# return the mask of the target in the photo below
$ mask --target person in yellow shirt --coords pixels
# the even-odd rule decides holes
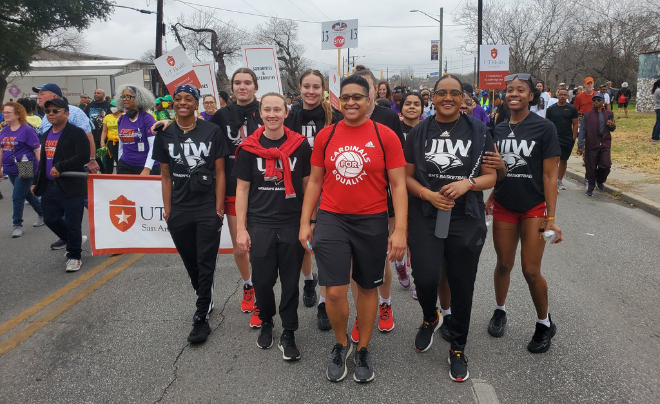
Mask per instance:
[[[25,108],[27,114],[26,119],[28,124],[34,128],[39,129],[42,121],[40,117],[36,115],[34,115],[34,111],[36,107],[36,101],[32,100],[28,98],[21,98],[16,101],[20,104]]]
[[[108,147],[108,155],[105,166],[106,169],[104,174],[112,174],[114,171],[115,161],[117,160],[119,139],[118,134],[118,119],[123,113],[120,109],[116,107],[116,103],[113,99],[110,103],[111,114],[107,114],[103,119],[103,123],[100,147]]]

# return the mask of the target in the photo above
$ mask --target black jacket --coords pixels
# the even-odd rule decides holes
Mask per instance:
[[[89,141],[85,131],[67,122],[57,144],[53,159],[53,166],[61,173],[74,171],[77,172],[86,172],[84,167],[89,161],[89,152],[90,148]],[[86,195],[87,191],[87,182],[86,178],[65,177],[57,177],[56,182],[66,196],[70,197],[75,196]],[[34,194],[38,196],[43,195],[49,181],[46,171],[46,147],[41,148],[39,165],[37,174],[34,180],[35,189]],[[52,132],[52,127],[44,136],[44,147],[48,133]]]

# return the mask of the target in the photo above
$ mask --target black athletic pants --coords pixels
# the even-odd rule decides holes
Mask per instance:
[[[259,318],[263,321],[271,321],[276,313],[276,306],[274,289],[279,273],[281,286],[281,295],[279,307],[279,312],[283,329],[294,331],[298,329],[299,277],[304,254],[304,250],[298,239],[299,225],[285,227],[274,229],[247,225],[251,241],[251,247],[249,256],[252,268],[252,277],[255,293],[255,298],[259,311]]]
[[[176,248],[182,259],[191,281],[193,287],[197,295],[196,311],[195,316],[201,319],[207,319],[211,308],[212,300],[214,276],[219,248],[222,221],[215,211],[215,207],[200,209],[193,211],[178,210],[173,206],[168,221],[168,227]]]
[[[432,217],[424,217],[421,209],[413,205],[409,211],[409,233],[408,242],[412,260],[412,274],[415,284],[419,303],[426,321],[435,320],[437,311],[437,289],[444,259],[451,296],[452,321],[450,325],[451,339],[451,348],[455,350],[464,350],[469,329],[474,287],[479,260],[487,231],[484,217],[473,219],[463,215],[452,214],[448,236],[445,240],[435,237],[434,232],[436,219]]]
[[[597,148],[595,149],[586,149],[584,153],[584,159],[586,172],[585,177],[588,182],[588,191],[593,191],[596,183],[605,183],[610,172],[611,166],[611,148]]]

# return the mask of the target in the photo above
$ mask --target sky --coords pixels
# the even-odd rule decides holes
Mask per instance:
[[[443,58],[447,59],[449,73],[468,73],[473,71],[474,54],[462,54],[459,50],[467,29],[477,29],[473,27],[456,25],[455,17],[467,0],[437,2],[414,0],[403,1],[387,0],[373,1],[335,0],[331,2],[316,0],[164,0],[164,19],[168,27],[182,14],[191,15],[198,9],[206,13],[214,13],[215,17],[223,22],[246,31],[253,31],[256,26],[267,21],[270,16],[308,21],[299,23],[299,36],[306,49],[304,54],[314,68],[324,71],[334,71],[337,67],[337,52],[333,50],[321,50],[321,21],[358,19],[359,33],[358,47],[350,50],[351,56],[359,56],[354,63],[367,65],[378,77],[381,69],[385,78],[389,68],[389,75],[400,74],[402,68],[412,67],[415,76],[423,77],[429,73],[438,71],[438,61],[430,61],[431,40],[437,40],[439,35],[439,23],[421,13],[409,11],[415,8],[438,17],[439,7],[443,7]],[[146,51],[155,48],[155,14],[146,15],[132,10],[117,8],[107,22],[97,22],[84,33],[87,46],[83,52],[101,55],[133,59],[138,58]],[[156,11],[156,0],[114,0],[115,4]],[[164,45],[165,51],[178,46],[169,29]],[[241,66],[234,64],[229,66],[229,72]],[[405,26],[413,28],[392,28],[392,26]],[[342,57],[347,56],[347,51],[342,49]],[[241,14],[236,12],[250,13],[254,15]],[[227,9],[219,10],[211,7]]]

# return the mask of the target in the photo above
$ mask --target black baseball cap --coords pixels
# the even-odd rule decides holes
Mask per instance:
[[[57,107],[62,108],[66,111],[69,111],[69,106],[67,102],[62,99],[58,98],[56,98],[45,102],[44,107],[48,109],[49,105],[53,105]]]
[[[42,86],[38,87],[34,87],[32,88],[33,92],[37,93],[41,91],[50,91],[57,95],[61,98],[63,96],[60,88],[58,85],[51,83],[47,83]]]
[[[462,83],[462,89],[463,91],[468,93],[471,95],[472,95],[474,91],[474,87],[471,84],[467,83]]]

